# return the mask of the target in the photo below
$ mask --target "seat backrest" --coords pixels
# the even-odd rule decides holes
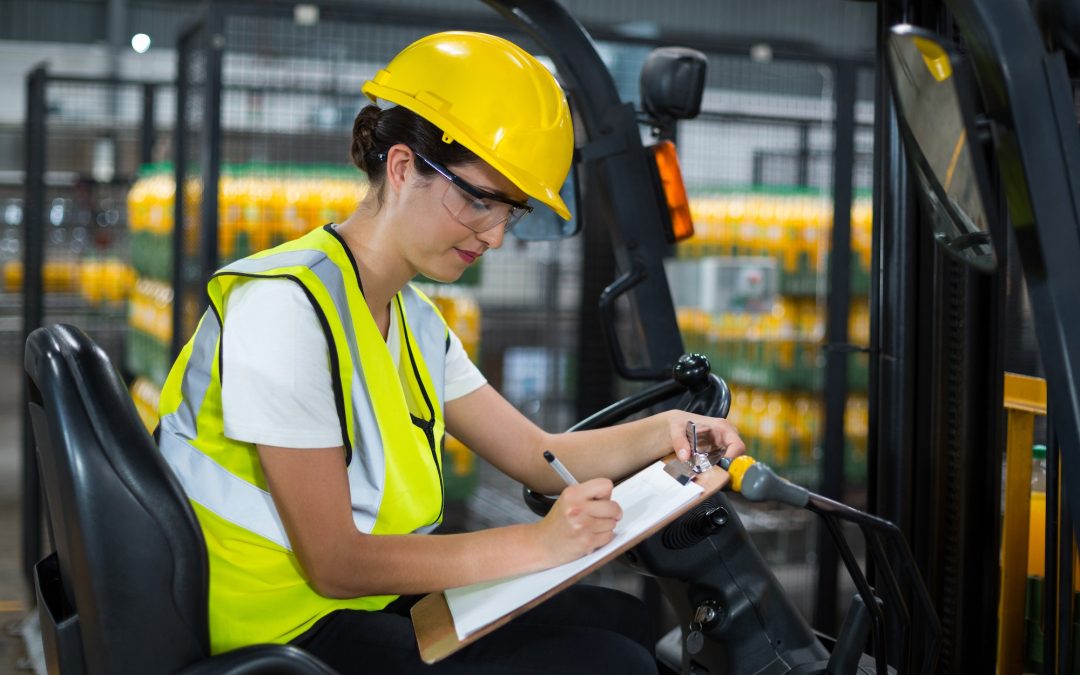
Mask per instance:
[[[30,408],[37,453],[61,578],[69,604],[77,613],[86,671],[106,673],[173,672],[208,655],[207,594],[208,577],[205,544],[191,506],[139,418],[129,394],[105,352],[80,330],[64,324],[34,330],[26,343],[25,368],[30,381]]]

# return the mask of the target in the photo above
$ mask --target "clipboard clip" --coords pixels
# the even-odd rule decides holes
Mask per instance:
[[[681,484],[685,485],[691,481],[696,475],[689,462],[677,460],[673,460],[664,465],[664,472],[671,476]]]

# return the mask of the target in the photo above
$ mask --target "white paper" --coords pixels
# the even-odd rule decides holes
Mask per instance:
[[[534,573],[445,590],[444,594],[453,619],[459,640],[527,603],[582,571],[611,552],[647,530],[702,492],[702,488],[693,482],[683,485],[663,471],[664,465],[658,461],[616,486],[611,497],[621,506],[624,515],[615,528],[615,537],[606,545],[583,557],[557,567]]]

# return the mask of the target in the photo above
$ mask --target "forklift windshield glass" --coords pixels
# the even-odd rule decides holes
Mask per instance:
[[[949,252],[978,269],[992,271],[997,264],[990,232],[989,211],[984,197],[988,192],[987,171],[979,142],[971,143],[974,133],[974,89],[964,78],[963,64],[949,46],[934,34],[909,26],[897,26],[892,29],[887,48],[889,71],[909,159],[919,183],[919,192],[933,227],[935,239]]]

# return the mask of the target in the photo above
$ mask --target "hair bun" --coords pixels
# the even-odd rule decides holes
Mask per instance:
[[[370,173],[368,159],[375,151],[376,144],[377,128],[382,111],[377,105],[366,105],[356,116],[353,127],[352,142],[350,151],[353,162],[358,168],[366,173]]]

